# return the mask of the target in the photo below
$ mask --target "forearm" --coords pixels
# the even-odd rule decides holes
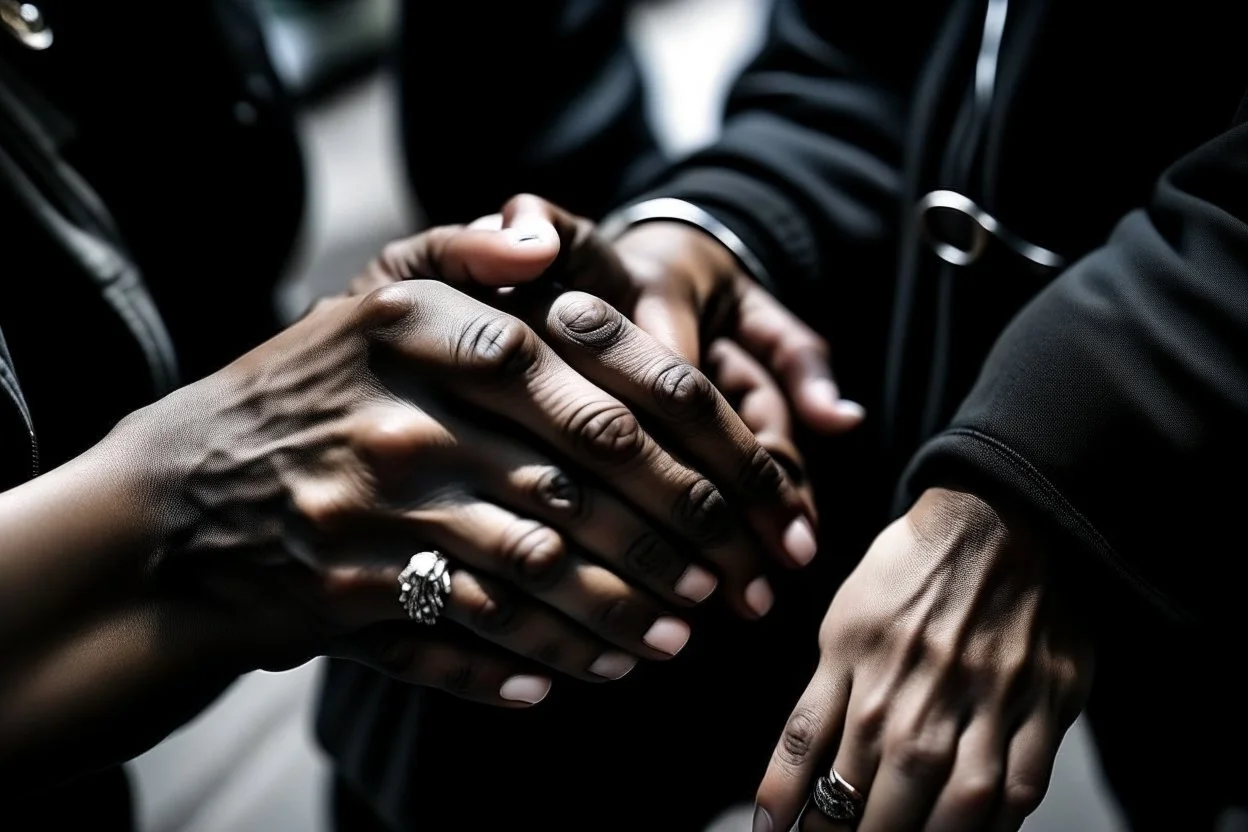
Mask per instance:
[[[78,458],[0,496],[0,715],[0,776],[38,782],[127,758],[157,741],[219,691],[239,669],[225,663],[221,633],[213,632],[209,618],[192,615],[156,577],[159,555],[159,497],[142,463],[154,450],[138,453],[133,433],[144,428],[130,422]]]
[[[146,571],[153,556],[153,540],[145,520],[148,507],[142,504],[144,491],[137,482],[143,476],[131,460],[126,459],[119,442],[110,437],[73,461],[0,495],[0,583],[3,616],[0,620],[0,649],[7,657],[56,630],[74,627],[118,603],[131,600],[141,594]]]
[[[79,618],[80,626],[55,638],[43,639],[14,663],[6,656],[4,677],[0,684],[0,773],[9,788],[23,783],[36,787],[130,759],[151,747],[195,715],[231,683],[242,669],[227,659],[211,623],[174,604],[134,603]]]

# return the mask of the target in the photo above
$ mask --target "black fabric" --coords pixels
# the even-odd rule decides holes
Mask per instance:
[[[1243,827],[1218,821],[1225,807],[1248,807],[1248,781],[1241,758],[1248,736],[1248,721],[1239,718],[1246,689],[1238,663],[1226,661],[1226,645],[1197,640],[1177,629],[1154,621],[1138,625],[1130,638],[1118,641],[1098,656],[1098,680],[1086,714],[1108,782],[1133,832],[1172,832],[1176,830],[1215,830],[1229,832]],[[1187,779],[1182,800],[1158,799],[1157,771],[1161,761],[1178,768],[1194,761],[1211,761],[1201,767],[1201,776]]]
[[[143,279],[174,341],[184,381],[216,369],[277,329],[271,295],[302,219],[303,167],[289,112],[267,59],[250,0],[203,0],[173,4],[144,0],[123,6],[43,0],[38,5],[56,37],[51,48],[37,53],[0,31],[0,92],[18,95],[29,105],[55,164],[39,168],[52,178],[34,178],[44,198],[72,179],[81,205],[56,202],[65,220],[127,254],[128,282]],[[0,176],[0,326],[8,354],[4,369],[15,373],[34,424],[43,471],[55,466],[99,440],[122,416],[156,395],[149,360],[105,294],[115,295],[116,282],[105,283],[67,250],[12,177]],[[133,819],[125,774],[119,768],[40,794],[4,792],[6,820],[33,818],[31,828],[130,829]],[[9,487],[32,475],[29,431],[9,395],[0,396],[0,483]],[[0,130],[0,151],[28,166],[32,157],[15,131]]]
[[[56,39],[46,52],[29,51],[9,37],[0,40],[6,83],[35,101],[62,160],[110,212],[117,236],[138,266],[173,338],[184,381],[211,372],[272,333],[277,325],[271,295],[302,219],[303,169],[292,120],[264,51],[252,6],[247,0],[205,0],[179,4],[176,12],[153,0],[128,5],[123,15],[105,5],[50,1],[39,5]],[[34,222],[26,208],[0,192],[4,285],[0,320],[32,410],[46,469],[92,444],[122,415],[152,397],[142,379],[143,361],[130,336],[103,304],[98,289]]]
[[[646,120],[646,106],[637,59],[623,37],[628,0],[548,0],[538,3],[405,2],[398,59],[402,132],[410,182],[429,225],[468,221],[497,210],[513,194],[532,191],[584,216],[599,218],[662,171],[664,160]]]
[[[49,830],[89,829],[95,832],[132,832],[137,828],[132,787],[126,770],[121,767],[113,767],[102,771],[83,776],[31,799],[28,795],[11,795],[0,788],[0,796],[5,797],[4,828],[12,832],[43,832]]]
[[[377,814],[368,799],[356,792],[350,783],[340,778],[335,778],[330,798],[331,818],[331,829],[353,832],[393,832],[393,827],[388,826]]]
[[[1011,0],[991,97],[976,97],[974,81],[987,4],[980,0],[880,4],[777,0],[768,45],[733,88],[721,139],[646,187],[645,195],[686,198],[716,213],[762,258],[788,302],[833,341],[836,370],[847,394],[867,404],[870,421],[859,435],[812,450],[810,461],[823,490],[824,547],[813,573],[798,587],[784,586],[775,618],[760,627],[728,627],[692,644],[676,662],[580,695],[558,684],[549,702],[519,720],[430,695],[421,711],[415,698],[354,668],[336,671],[319,731],[349,771],[368,772],[356,785],[380,813],[402,828],[453,829],[466,819],[554,828],[690,828],[730,800],[749,800],[781,723],[809,672],[817,619],[837,581],[894,508],[888,495],[913,453],[947,422],[975,382],[987,353],[1005,325],[1056,276],[998,248],[970,269],[943,265],[919,237],[913,206],[929,190],[952,188],[974,199],[1018,236],[1076,261],[1105,243],[1119,218],[1145,202],[1165,168],[1226,129],[1248,83],[1236,10],[1211,0],[1176,7],[1066,0]],[[1107,710],[1149,672],[1109,668],[1098,685],[1098,727],[1117,744],[1106,757],[1115,783],[1155,783],[1153,747],[1181,747],[1182,720],[1152,719],[1143,733]],[[1124,623],[1149,620],[1146,609],[1091,553],[1069,575]],[[1177,583],[1199,588],[1209,567],[1226,576],[1237,560],[1224,546],[1203,548],[1190,570],[1191,548],[1175,537],[1155,549],[1157,565],[1190,571]],[[1206,244],[1209,274],[1239,275],[1243,259],[1234,242],[1170,217],[1160,234]],[[1061,403],[1094,374],[1070,365],[1034,389],[1046,396],[1042,442],[1072,422]],[[1182,409],[1177,414],[1143,404],[1135,438],[1206,434]],[[1175,508],[1195,507],[1197,493],[1222,509],[1233,499],[1208,481],[1174,507],[1150,501],[1141,518],[1163,512],[1167,531],[1182,526]],[[1166,469],[1148,470],[1153,443],[1125,468],[1090,471],[1089,490],[1129,471],[1160,483]],[[1010,464],[996,460],[985,470],[1024,486]],[[1153,798],[1137,786],[1126,794],[1138,816]],[[470,216],[494,205],[466,206],[445,211]],[[1233,595],[1239,586],[1230,580],[1209,592]],[[975,458],[975,442],[962,438],[959,452]],[[1048,325],[1077,333],[1055,312]],[[1209,317],[1219,323],[1237,314],[1234,306]],[[1133,447],[1113,436],[1111,456]],[[567,4],[588,14],[609,4]],[[608,795],[609,814],[587,808]],[[1193,690],[1207,682],[1194,664]],[[1074,449],[1063,434],[1052,447]],[[1222,712],[1228,732],[1236,716]]]
[[[986,4],[972,0],[938,3],[830,4],[804,0],[778,0],[769,45],[740,78],[731,96],[723,136],[714,146],[688,159],[651,192],[693,200],[718,213],[757,251],[792,306],[806,313],[833,341],[838,369],[883,424],[895,475],[919,444],[945,423],[973,384],[987,350],[1010,318],[1054,276],[1000,252],[970,269],[949,268],[933,257],[917,234],[913,205],[926,192],[944,187],[967,194],[1024,239],[1075,259],[1101,243],[1119,217],[1143,202],[1164,167],[1227,127],[1246,84],[1235,29],[1224,6],[1209,1],[1191,7],[1141,10],[1132,4],[1012,0],[992,96],[983,118],[971,118],[975,70]],[[890,329],[886,374],[869,363],[881,353],[871,335]],[[983,135],[968,135],[967,121],[983,124]]]
[[[1238,536],[1248,444],[1243,426],[1248,403],[1248,125],[1241,125],[1183,159],[1163,176],[1148,206],[1126,217],[1106,244],[1072,267],[1033,301],[1005,332],[983,369],[980,381],[946,432],[929,444],[916,462],[910,488],[951,476],[976,476],[1018,499],[1062,533],[1066,548],[1100,565],[1106,590],[1131,591],[1174,620],[1229,638],[1243,627],[1238,604],[1247,576],[1231,542]],[[1105,613],[1103,628],[1124,624],[1102,596],[1091,609]]]

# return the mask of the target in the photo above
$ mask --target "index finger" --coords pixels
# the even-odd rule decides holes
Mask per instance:
[[[757,794],[753,831],[758,832],[784,832],[794,826],[807,802],[810,791],[843,727],[850,690],[850,681],[847,675],[831,666],[825,660],[819,667],[785,725]]]

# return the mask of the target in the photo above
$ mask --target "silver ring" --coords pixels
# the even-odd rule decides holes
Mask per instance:
[[[411,619],[421,624],[432,625],[438,620],[450,591],[451,583],[447,559],[437,551],[423,551],[413,555],[398,577],[400,587],[399,602]]]
[[[865,797],[842,777],[836,770],[832,769],[830,777],[822,776],[817,779],[812,794],[813,801],[819,810],[832,821],[855,824],[860,820],[865,801]]]

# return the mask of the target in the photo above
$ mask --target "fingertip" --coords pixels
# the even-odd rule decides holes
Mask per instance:
[[[802,419],[809,427],[823,432],[834,433],[851,429],[861,423],[866,415],[865,408],[860,404],[848,399],[841,398],[839,390],[835,383],[828,379],[821,378],[805,381],[799,389],[795,404]]]
[[[684,571],[674,587],[675,594],[689,602],[695,604],[701,603],[712,595],[718,584],[718,579],[707,570],[695,564],[691,564]]]
[[[529,675],[516,675],[507,679],[499,689],[499,697],[508,702],[523,706],[531,706],[540,703],[548,694],[552,685],[552,681],[544,677]]]
[[[548,222],[535,218],[527,219],[500,230],[507,242],[512,248],[524,251],[543,251],[551,249],[558,250],[559,244],[558,234],[553,225]]]
[[[866,410],[862,405],[854,401],[847,399],[841,399],[836,406],[837,416],[844,420],[858,423],[865,419],[866,415]]]
[[[760,576],[748,584],[744,593],[746,604],[756,618],[761,618],[767,615],[774,605],[775,595],[770,583],[766,578]]]
[[[560,251],[559,238],[553,227],[546,223],[537,222],[516,225],[496,231],[480,232],[489,237],[469,253],[471,244],[466,240],[463,258],[474,282],[494,286],[509,286],[536,280],[556,261]]]
[[[687,623],[680,619],[670,616],[663,616],[655,621],[643,637],[643,642],[651,648],[670,657],[676,656],[688,642],[691,635],[691,629]]]
[[[815,557],[817,553],[817,542],[812,524],[806,517],[801,516],[794,519],[788,526],[783,535],[783,545],[786,553],[797,566],[803,567],[809,564]]]
[[[538,250],[554,247],[557,251],[560,239],[553,220],[554,207],[542,199],[529,194],[521,194],[511,199],[502,211],[502,230],[510,245],[519,249],[533,249]]]

